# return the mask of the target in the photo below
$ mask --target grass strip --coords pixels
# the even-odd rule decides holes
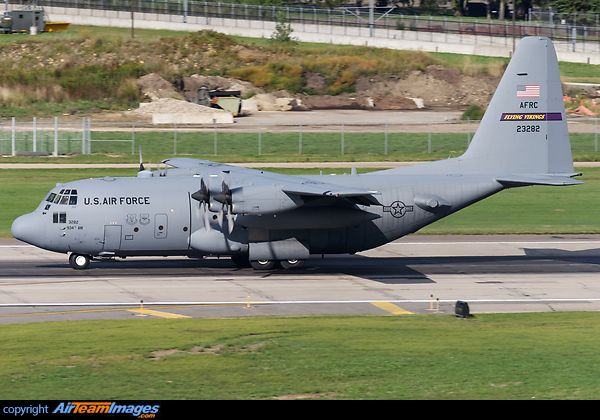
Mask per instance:
[[[134,133],[123,131],[98,131],[92,133],[91,151],[94,155],[85,155],[69,158],[69,160],[110,161],[110,156],[118,155],[120,163],[139,161],[139,149],[143,151],[145,161],[156,162],[171,156],[182,155],[222,160],[241,159],[248,161],[257,159],[277,161],[279,155],[290,161],[302,161],[320,159],[326,161],[343,159],[350,160],[371,160],[422,161],[445,159],[463,154],[473,137],[473,133],[372,133],[340,132],[334,133],[297,132],[281,133],[258,130],[254,132],[239,133],[229,132],[215,133],[211,130],[194,132],[142,131]],[[577,161],[599,161],[600,157],[596,133],[570,133],[573,158]],[[59,136],[59,154],[71,155],[82,151],[81,134],[72,132],[61,132]],[[38,134],[36,150],[52,153],[54,149],[54,133],[50,130]],[[33,151],[33,133],[19,133],[16,150],[26,152]],[[0,152],[10,154],[13,150],[9,131],[4,130],[4,139],[0,139]],[[56,160],[63,162],[65,157],[57,158],[40,158],[36,160],[45,162]],[[3,158],[5,162],[20,162],[23,158]]]
[[[2,325],[0,380],[4,399],[102,400],[107,399],[235,399],[314,398],[345,399],[597,399],[600,383],[600,367],[597,349],[600,342],[600,312],[544,313],[522,314],[483,314],[464,320],[447,315],[252,317],[217,319],[202,318],[178,320],[137,319],[114,321],[81,321]]]

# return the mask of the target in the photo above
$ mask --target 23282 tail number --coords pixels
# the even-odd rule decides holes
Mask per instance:
[[[531,133],[540,132],[540,125],[517,125],[516,128],[517,128],[517,132],[527,133]]]

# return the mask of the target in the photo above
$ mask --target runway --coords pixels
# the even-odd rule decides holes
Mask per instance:
[[[214,317],[276,315],[345,314],[454,314],[457,299],[467,302],[472,313],[557,311],[600,311],[600,235],[546,236],[433,236],[414,235],[357,255],[312,256],[301,271],[274,270],[265,272],[236,267],[228,258],[195,260],[186,258],[133,258],[117,261],[94,261],[86,271],[76,271],[69,266],[66,255],[45,251],[11,239],[0,239],[0,323],[106,319]]]

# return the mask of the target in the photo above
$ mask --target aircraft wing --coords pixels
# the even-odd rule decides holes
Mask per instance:
[[[348,187],[317,181],[308,180],[299,183],[287,184],[282,187],[282,191],[288,194],[303,196],[317,196],[342,197],[347,198],[358,204],[367,205],[383,205],[372,195],[377,194],[381,194],[377,191],[373,191]]]
[[[177,168],[200,168],[204,164],[208,163],[212,163],[211,161],[192,158],[169,158],[171,159],[166,159],[161,162],[166,163]]]
[[[377,191],[343,186],[331,183],[305,178],[301,176],[280,174],[213,162],[191,158],[171,158],[162,162],[185,171],[181,174],[199,174],[217,171],[229,171],[233,176],[234,180],[242,178],[242,183],[235,182],[228,186],[233,189],[244,189],[246,194],[252,194],[253,188],[267,187],[271,186],[290,196],[309,197],[339,197],[346,198],[356,204],[368,206],[373,205],[383,205],[373,196],[381,193]]]

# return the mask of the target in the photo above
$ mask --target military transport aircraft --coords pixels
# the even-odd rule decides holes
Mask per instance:
[[[583,183],[573,179],[574,171],[557,59],[552,42],[546,37],[527,37],[520,41],[468,150],[460,157],[358,175],[354,169],[350,175],[290,176],[188,158],[167,159],[168,170],[150,171],[141,167],[136,177],[87,179],[57,185],[33,212],[17,218],[12,225],[12,234],[16,238],[44,249],[71,254],[69,260],[74,269],[86,269],[91,259],[137,256],[182,255],[186,256],[229,255],[235,263],[269,270],[277,264],[286,269],[301,267],[310,254],[354,253],[376,247],[408,234],[506,188],[533,185],[573,185]]]

